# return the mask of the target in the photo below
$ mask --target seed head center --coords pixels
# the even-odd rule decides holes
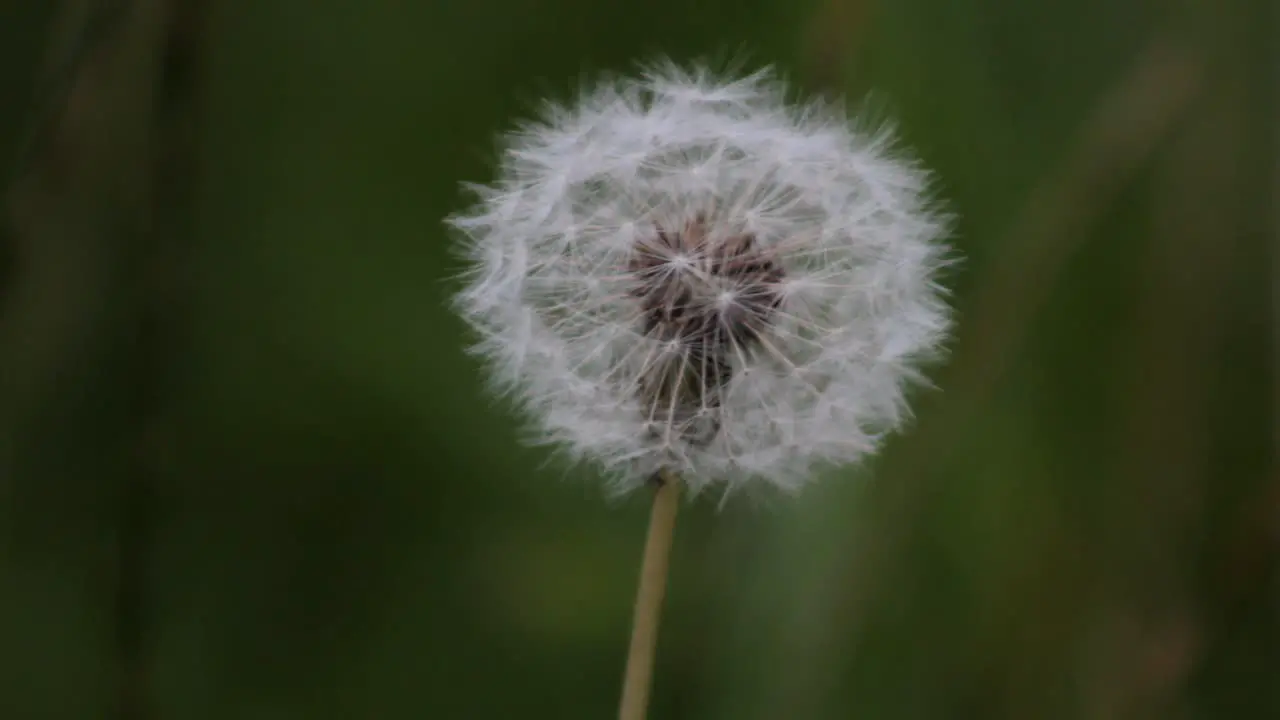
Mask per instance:
[[[753,349],[767,329],[782,299],[780,285],[785,273],[771,252],[758,246],[755,237],[749,234],[718,236],[700,217],[675,230],[659,227],[651,234],[636,239],[628,269],[632,277],[631,293],[639,305],[643,334],[679,351],[671,362],[649,369],[649,376],[641,379],[641,397],[650,408],[651,421],[669,431],[674,428],[691,441],[706,442],[718,431],[723,392],[734,374],[733,359]]]

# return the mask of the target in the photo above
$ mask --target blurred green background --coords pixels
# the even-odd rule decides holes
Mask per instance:
[[[644,497],[610,501],[591,472],[548,464],[546,451],[522,448],[517,422],[486,394],[458,323],[443,306],[454,270],[440,220],[462,202],[457,183],[489,178],[494,137],[546,97],[568,98],[584,78],[657,55],[777,64],[802,91],[867,96],[937,172],[939,192],[959,215],[955,243],[966,260],[949,278],[960,323],[948,362],[932,371],[939,389],[917,393],[915,424],[864,467],[823,477],[794,499],[685,505],[678,530],[651,717],[668,719],[991,718],[1280,718],[1280,488],[1277,484],[1274,363],[1277,191],[1280,10],[1269,0],[1154,2],[1134,0],[616,0],[309,0],[33,0],[0,7],[0,156],[7,171],[0,241],[0,718],[238,719],[337,718],[602,718],[614,716],[647,508]]]

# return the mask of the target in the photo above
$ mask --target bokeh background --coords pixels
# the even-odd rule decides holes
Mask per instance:
[[[564,468],[520,444],[517,421],[486,395],[458,322],[444,309],[453,263],[439,220],[462,202],[458,182],[489,178],[495,136],[546,97],[568,98],[586,77],[658,55],[776,64],[804,92],[844,94],[891,118],[937,174],[939,192],[959,215],[955,244],[966,259],[950,277],[959,328],[934,390],[916,393],[914,425],[868,465],[821,478],[796,498],[686,504],[680,520],[651,716],[665,719],[1280,718],[1280,491],[1275,462],[1276,237],[1280,10],[1269,0],[1154,2],[1131,0],[364,0],[16,0],[0,5],[0,157],[6,170],[0,243],[0,716],[7,719],[602,718],[614,716],[647,511],[646,497],[610,500],[589,470]]]

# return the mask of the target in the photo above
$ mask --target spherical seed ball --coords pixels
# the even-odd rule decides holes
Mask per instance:
[[[759,483],[796,490],[821,466],[858,461],[905,420],[904,389],[945,336],[949,313],[935,275],[946,262],[945,219],[929,203],[926,172],[893,144],[889,129],[861,130],[837,108],[817,102],[788,104],[782,84],[767,70],[740,79],[663,63],[635,77],[601,81],[571,105],[548,105],[541,117],[506,137],[496,180],[474,187],[475,205],[447,220],[458,232],[468,267],[454,304],[480,337],[473,350],[487,361],[495,388],[515,399],[531,420],[535,441],[557,445],[575,459],[594,462],[623,490],[635,488],[663,468],[677,473],[694,491],[719,483],[728,491]]]

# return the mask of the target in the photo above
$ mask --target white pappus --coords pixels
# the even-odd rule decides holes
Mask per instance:
[[[895,145],[889,128],[860,129],[841,109],[819,101],[789,104],[783,83],[769,70],[738,78],[664,62],[629,78],[614,78],[587,88],[573,105],[549,104],[542,115],[505,138],[495,182],[470,187],[476,203],[446,221],[457,231],[467,266],[454,306],[480,337],[473,350],[487,362],[495,388],[515,399],[532,421],[536,441],[557,445],[575,459],[594,462],[625,492],[666,469],[695,491],[717,484],[729,491],[760,483],[795,491],[822,466],[859,461],[905,419],[904,388],[919,378],[918,364],[937,350],[949,326],[949,312],[936,274],[948,261],[947,220],[930,201],[927,172]]]

